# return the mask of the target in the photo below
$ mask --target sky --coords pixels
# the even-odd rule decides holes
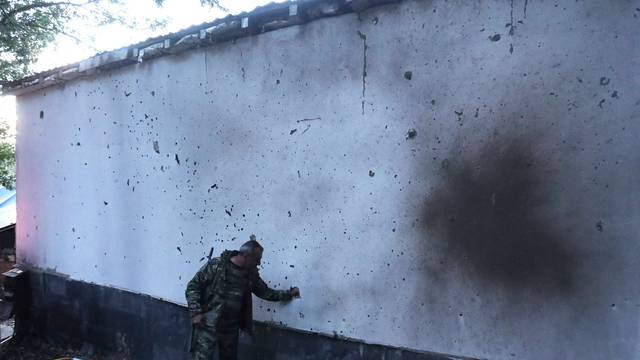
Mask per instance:
[[[200,5],[200,0],[165,0],[163,7],[156,7],[153,0],[123,0],[126,4],[126,17],[131,20],[158,19],[164,19],[167,23],[166,27],[158,29],[144,28],[131,29],[120,25],[92,26],[80,20],[71,21],[68,25],[76,33],[82,34],[80,43],[68,36],[61,35],[41,53],[36,64],[32,68],[35,72],[39,72],[80,61],[94,55],[99,52],[112,50],[142,41],[148,38],[178,31],[187,27],[224,17],[228,14],[238,14],[272,2],[282,2],[282,0],[220,0],[227,11]],[[7,122],[10,127],[10,133],[15,134],[16,113],[15,106],[15,97],[9,96],[0,96],[0,122]]]

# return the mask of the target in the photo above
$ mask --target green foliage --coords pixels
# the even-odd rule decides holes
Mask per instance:
[[[0,81],[14,79],[25,75],[28,71],[29,66],[35,62],[37,55],[47,44],[53,40],[56,34],[64,31],[64,24],[68,19],[68,8],[61,5],[41,1],[23,0],[14,1],[0,0]]]
[[[8,189],[14,189],[16,180],[15,169],[16,162],[15,159],[15,146],[12,142],[6,141],[12,136],[8,133],[9,125],[5,123],[0,123],[0,185],[1,185]]]

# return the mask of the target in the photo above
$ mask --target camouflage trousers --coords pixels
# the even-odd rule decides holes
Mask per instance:
[[[219,360],[237,360],[239,329],[239,319],[232,319],[222,316],[214,323],[206,321],[199,325],[195,325],[192,333],[191,352],[193,360],[213,360],[217,349],[219,354]]]

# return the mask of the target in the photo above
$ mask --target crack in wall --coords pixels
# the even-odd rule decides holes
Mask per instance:
[[[362,83],[362,114],[364,115],[365,108],[366,90],[367,63],[367,50],[368,48],[367,43],[367,39],[365,34],[358,30],[358,32],[357,32],[359,36],[363,41],[363,60]]]

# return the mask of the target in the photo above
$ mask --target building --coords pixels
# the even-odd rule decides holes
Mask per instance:
[[[17,262],[32,268],[34,323],[39,332],[65,342],[84,342],[153,359],[185,357],[189,328],[184,299],[184,286],[210,253],[237,247],[254,232],[266,248],[263,276],[275,287],[301,286],[302,299],[287,305],[254,302],[258,333],[253,344],[261,359],[408,359],[441,357],[430,353],[496,359],[625,359],[638,358],[638,270],[640,196],[639,47],[640,13],[632,1],[408,1],[396,2],[319,0],[277,4],[107,53],[3,86],[3,91],[18,95]]]

